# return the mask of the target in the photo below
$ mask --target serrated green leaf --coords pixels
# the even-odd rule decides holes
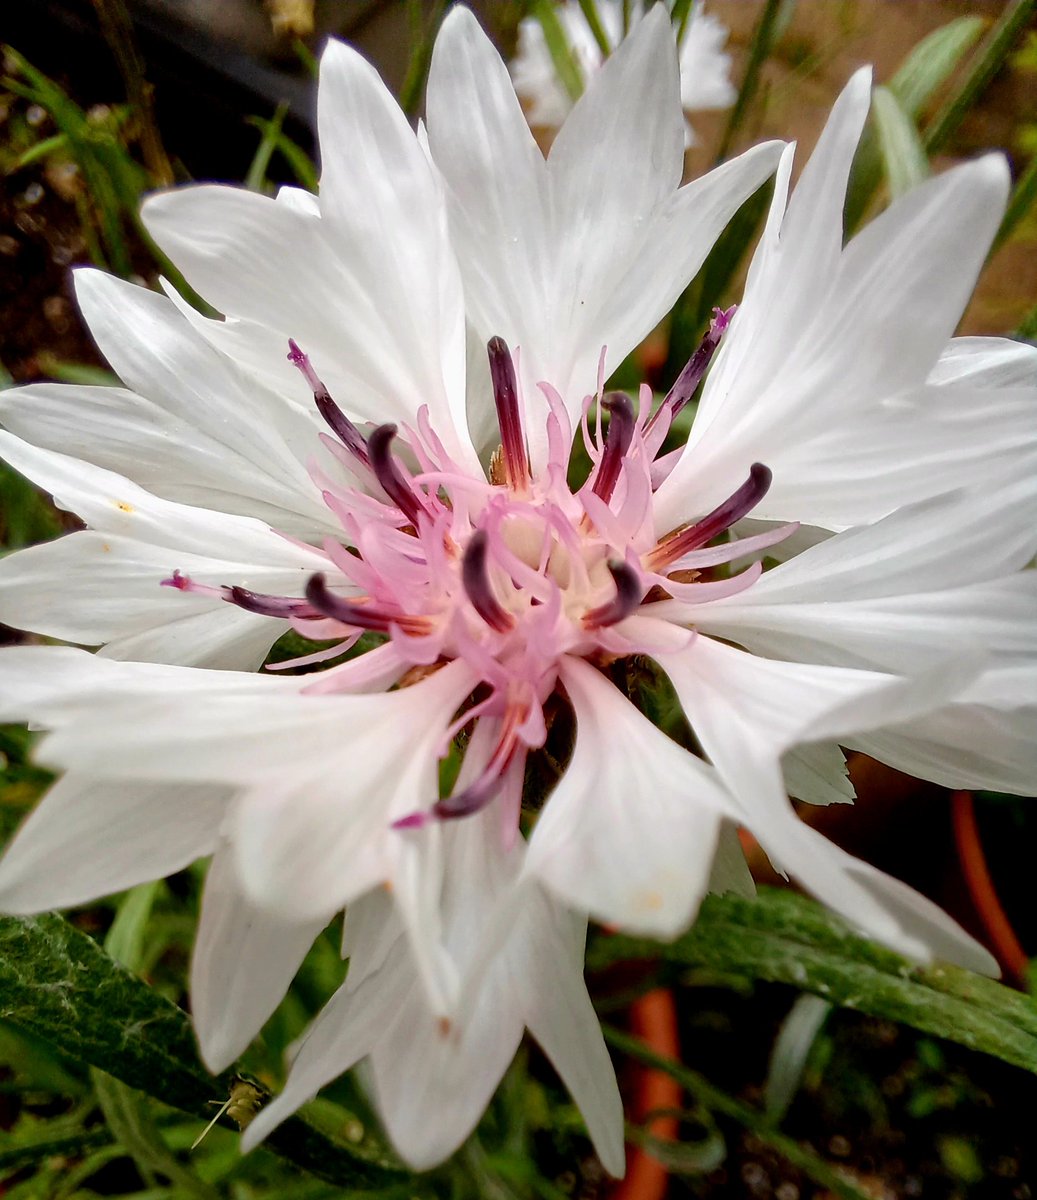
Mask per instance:
[[[788,984],[819,996],[833,1004],[900,1022],[1037,1073],[1037,1007],[1031,999],[998,983],[950,965],[920,966],[851,932],[843,923],[813,902],[791,892],[763,888],[755,901],[729,895],[707,897],[693,930],[672,944],[662,945],[647,940],[618,937],[603,939],[592,948],[591,965],[640,958],[663,959],[674,963],[705,965],[736,975]]]
[[[929,163],[913,120],[890,90],[882,86],[874,88],[872,112],[878,134],[883,163],[891,195],[895,199],[917,185],[929,176]]]
[[[234,1076],[231,1070],[214,1079],[199,1063],[188,1017],[182,1010],[112,960],[99,945],[60,916],[52,913],[31,917],[0,917],[0,1017],[45,1039],[73,1062],[101,1068],[117,1079],[197,1118],[200,1126],[209,1116],[209,1101],[228,1095]],[[387,1187],[403,1182],[409,1174],[383,1148],[366,1143],[356,1147],[328,1136],[297,1116],[280,1126],[264,1143],[269,1149],[315,1175],[360,1191]]]

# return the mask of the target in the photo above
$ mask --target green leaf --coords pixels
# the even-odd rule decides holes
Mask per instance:
[[[264,192],[268,184],[267,174],[271,158],[276,147],[288,109],[288,104],[283,102],[277,106],[274,114],[262,132],[261,139],[244,180],[245,187],[252,191]]]
[[[229,1071],[214,1079],[198,1061],[188,1015],[115,962],[94,941],[56,913],[32,917],[0,917],[0,1016],[55,1045],[67,1059],[106,1071],[115,1078],[197,1118],[200,1126],[209,1117],[209,1101],[228,1095],[235,1075]],[[360,1191],[386,1187],[403,1182],[408,1174],[382,1147],[339,1141],[297,1116],[286,1121],[265,1143],[269,1149],[314,1174]]]
[[[608,36],[599,16],[594,0],[579,0],[579,4],[589,29],[593,36],[603,57],[607,58],[612,51]]]
[[[964,56],[973,46],[983,30],[984,22],[982,18],[964,15],[933,31],[914,46],[890,80],[887,85],[908,115],[916,119],[931,98],[953,73]]]
[[[817,904],[791,892],[762,888],[756,900],[746,900],[732,895],[707,897],[693,930],[675,942],[664,946],[647,940],[616,937],[601,940],[592,948],[591,965],[638,958],[661,959],[675,963],[705,965],[733,975],[787,984],[819,996],[833,1004],[900,1022],[1037,1073],[1037,1006],[1029,998],[998,983],[950,965],[920,966],[855,934]]]
[[[982,31],[984,22],[978,17],[961,17],[932,32],[914,46],[886,85],[906,113],[915,120],[937,91],[955,71],[963,57],[972,47]],[[858,226],[880,182],[882,173],[882,158],[877,134],[873,122],[866,129],[856,155],[850,181],[846,211],[846,228],[851,232]]]
[[[894,199],[905,193],[929,176],[929,163],[916,128],[910,116],[889,89],[881,86],[874,88],[872,112],[878,134],[882,157],[891,195]]]
[[[975,60],[961,84],[938,111],[923,133],[923,143],[930,154],[942,149],[957,129],[966,115],[986,89],[1007,58],[1015,41],[1028,25],[1037,7],[1037,0],[1014,0],[1004,11],[978,50]]]

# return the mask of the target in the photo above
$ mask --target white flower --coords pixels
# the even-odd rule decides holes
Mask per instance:
[[[31,387],[3,394],[4,455],[86,521],[87,529],[0,562],[0,619],[102,650],[22,647],[0,656],[0,720],[27,717],[47,731],[38,756],[66,773],[21,830],[0,867],[0,905],[17,912],[77,903],[214,854],[192,971],[193,1007],[204,1058],[215,1068],[232,1061],[277,1004],[315,933],[345,906],[350,977],[304,1042],[283,1096],[252,1126],[251,1143],[336,1072],[366,1058],[376,1102],[400,1154],[421,1167],[447,1156],[471,1130],[527,1026],[572,1088],[607,1168],[621,1170],[621,1114],[614,1081],[579,972],[586,915],[662,938],[679,934],[710,887],[746,886],[728,855],[733,825],[750,827],[778,864],[856,925],[907,953],[990,969],[990,957],[927,900],[838,850],[794,817],[785,789],[816,803],[849,797],[839,745],[855,745],[940,782],[1027,790],[1033,774],[1034,610],[1033,351],[991,339],[948,342],[1006,201],[1005,164],[991,157],[944,175],[905,197],[844,248],[841,215],[849,164],[869,106],[866,74],[852,80],[787,205],[792,149],[783,152],[772,213],[737,316],[721,312],[661,408],[600,391],[603,356],[616,363],[668,310],[732,212],[776,164],[776,147],[761,147],[682,189],[677,61],[665,12],[651,10],[590,83],[544,161],[532,140],[504,67],[468,12],[453,8],[437,43],[428,87],[428,140],[415,136],[368,64],[338,44],[323,59],[319,113],[324,163],[320,199],[289,190],[275,201],[223,186],[183,188],[151,199],[144,214],[155,237],[226,321],[91,272],[79,275],[80,300],[102,349],[131,390]],[[706,757],[700,759],[650,724],[609,674],[650,658],[669,676]],[[527,762],[575,717],[573,756],[525,840],[520,814]],[[253,668],[287,627],[331,645],[301,660],[322,670],[274,677],[218,668]],[[722,342],[687,448],[660,457],[664,437]],[[463,727],[471,733],[458,784],[439,799],[438,762]],[[574,492],[566,474],[575,426],[595,466]],[[366,629],[386,635],[378,648],[329,667]],[[786,560],[762,573],[763,551]]]
[[[679,39],[679,57],[681,101],[685,113],[731,107],[737,96],[730,79],[731,57],[723,50],[728,31],[715,16],[706,13],[701,4],[695,4]],[[560,81],[539,20],[531,15],[519,23],[517,52],[509,67],[515,89],[526,105],[528,120],[536,128],[558,129],[572,109],[573,101]],[[555,6],[555,12],[573,58],[584,80],[588,80],[602,65],[604,55],[577,0],[563,0]],[[597,0],[596,11],[610,47],[617,48],[624,36],[623,0]],[[644,4],[637,0],[629,6],[631,28],[644,17]],[[685,123],[686,146],[697,143],[691,123]]]

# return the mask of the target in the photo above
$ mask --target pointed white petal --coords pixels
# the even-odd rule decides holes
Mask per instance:
[[[517,978],[524,982],[528,993],[526,1022],[532,1034],[555,1067],[580,1110],[602,1164],[613,1177],[623,1176],[625,1160],[622,1104],[613,1067],[583,979],[584,919],[568,912],[544,895],[532,894],[530,904],[542,910],[534,919],[537,936],[529,940],[528,960],[518,965]]]
[[[331,911],[305,923],[287,920],[265,908],[256,907],[241,891],[233,867],[231,850],[223,843],[216,851],[206,879],[197,934],[192,955],[190,987],[192,1019],[203,1060],[214,1074],[224,1070],[242,1053],[281,1000],[314,939],[330,918]]]
[[[314,1097],[323,1085],[349,1069],[368,1054],[385,1029],[412,984],[407,975],[405,955],[398,953],[380,970],[368,976],[354,990],[348,980],[334,995],[308,1029],[299,1047],[283,1091],[259,1112],[242,1136],[242,1151],[249,1152],[299,1107]]]
[[[578,719],[574,756],[539,818],[530,843],[527,868],[571,906],[626,929],[666,938],[676,937],[691,921],[708,886],[721,819],[733,807],[710,769],[655,728],[613,686],[582,660],[566,659],[561,675]]]
[[[142,882],[171,874],[212,851],[229,800],[226,788],[206,785],[175,785],[127,780],[115,782],[71,773],[56,783],[22,825],[0,863],[0,908],[9,913],[27,913],[82,904]]]
[[[459,460],[476,467],[464,422],[464,320],[457,269],[448,241],[437,182],[412,132],[373,68],[349,47],[331,41],[323,57],[318,103],[324,164],[319,215],[238,189],[208,186],[185,188],[151,197],[142,212],[150,231],[198,290],[227,315],[274,333],[284,354],[287,338],[295,337],[345,411],[364,420],[413,422],[420,406],[427,403],[438,433]]]

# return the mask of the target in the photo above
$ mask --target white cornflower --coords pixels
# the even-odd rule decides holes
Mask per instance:
[[[323,169],[320,199],[290,190],[274,200],[225,186],[176,189],[147,203],[150,231],[225,321],[90,271],[79,275],[79,297],[99,345],[130,390],[32,386],[0,397],[5,457],[86,521],[87,529],[0,562],[0,620],[102,650],[19,646],[0,655],[0,719],[26,717],[47,730],[38,757],[66,773],[25,824],[0,867],[0,905],[21,912],[82,902],[213,854],[192,970],[193,1014],[204,1058],[215,1069],[233,1060],[277,1004],[316,932],[345,907],[349,976],[302,1044],[285,1089],[245,1135],[253,1143],[333,1075],[366,1058],[375,1102],[400,1153],[417,1167],[445,1158],[474,1126],[526,1027],[535,1034],[579,1103],[606,1168],[622,1171],[622,1107],[580,972],[587,916],[664,938],[687,927],[707,889],[752,886],[730,852],[733,826],[750,827],[779,865],[857,926],[913,956],[938,955],[989,970],[990,957],[926,899],[837,849],[796,819],[785,791],[817,803],[849,798],[840,745],[852,744],[939,782],[1028,790],[1033,774],[1034,608],[1034,351],[991,338],[948,342],[1004,208],[1007,171],[997,156],[958,168],[911,192],[844,248],[841,216],[849,167],[869,105],[868,75],[850,81],[790,201],[791,147],[781,153],[772,212],[737,315],[722,311],[662,405],[603,391],[600,377],[665,315],[733,211],[775,166],[780,149],[765,145],[681,189],[682,125],[676,56],[666,13],[652,9],[591,82],[544,160],[532,139],[504,66],[468,11],[451,9],[436,45],[427,95],[428,133],[415,135],[370,66],[334,43],[323,58],[319,103]],[[669,676],[703,754],[700,758],[655,728],[617,684],[647,659]],[[326,646],[294,662],[308,674],[249,674],[288,627]],[[538,814],[523,810],[524,780],[546,746],[564,770]],[[719,346],[688,446],[661,453],[674,416],[690,401]],[[456,786],[440,798],[439,763],[464,730],[466,751]],[[593,461],[586,482],[567,479],[574,430]],[[332,666],[366,631],[382,635],[377,647]]]
[[[737,94],[730,78],[731,56],[723,51],[729,33],[724,25],[696,2],[678,39],[681,103],[685,114],[699,111],[725,109],[734,104]],[[559,129],[574,103],[558,76],[540,21],[531,15],[519,23],[517,52],[509,67],[515,90],[525,104],[528,120],[536,128]],[[578,0],[563,0],[554,7],[569,49],[584,81],[590,79],[602,64],[604,56]],[[597,0],[596,11],[610,47],[616,48],[624,38],[623,0]],[[637,0],[628,6],[631,29],[644,17],[644,4]],[[695,145],[697,140],[690,120],[685,123],[685,146]]]

